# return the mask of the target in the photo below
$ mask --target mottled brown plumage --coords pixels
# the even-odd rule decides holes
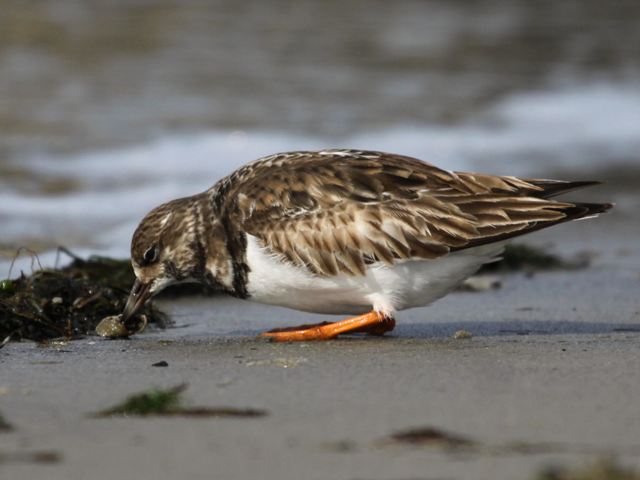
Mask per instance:
[[[245,166],[214,186],[210,191],[220,212],[245,232],[257,237],[271,250],[319,275],[335,275],[339,272],[363,276],[367,264],[379,261],[389,265],[400,259],[418,258],[433,259],[453,251],[507,238],[592,213],[598,207],[555,201],[547,197],[588,184],[543,180],[527,180],[511,177],[449,172],[413,158],[379,152],[348,150],[331,150],[320,152],[296,152],[274,155]]]

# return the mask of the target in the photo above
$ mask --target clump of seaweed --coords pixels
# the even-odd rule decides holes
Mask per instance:
[[[93,334],[98,323],[105,317],[121,313],[134,280],[134,276],[130,263],[125,260],[117,260],[101,257],[91,257],[86,260],[73,256],[72,264],[60,269],[41,269],[28,276],[23,274],[18,278],[0,281],[0,338],[11,335],[13,340],[26,339],[38,341],[60,337],[72,338],[85,335]],[[140,313],[146,316],[149,322],[163,328],[167,323],[167,316],[148,303]]]
[[[76,278],[80,278],[103,286],[128,292],[132,286],[135,280],[135,275],[129,259],[117,259],[101,256],[90,256],[87,260],[72,254],[66,250],[62,250],[71,256],[73,260],[69,265],[60,269],[60,273]]]
[[[187,387],[186,383],[167,389],[153,389],[130,396],[121,403],[92,415],[97,418],[119,416],[173,416],[196,417],[261,417],[266,415],[266,411],[251,409],[240,409],[229,407],[210,408],[206,407],[184,407],[182,396]]]
[[[557,255],[550,253],[539,247],[516,243],[507,245],[500,261],[484,265],[479,273],[502,272],[525,271],[555,270],[562,269],[576,269],[588,266],[588,259],[584,257],[580,257],[573,259],[564,259]]]
[[[553,467],[546,468],[535,477],[535,480],[640,480],[640,472],[625,468],[621,466],[611,459],[604,459],[584,468],[572,469]]]
[[[186,389],[186,385],[182,384],[168,389],[152,389],[147,391],[132,395],[121,403],[115,406],[104,410],[95,415],[103,417],[122,415],[142,416],[153,415],[162,415],[180,408],[182,403],[181,395]]]

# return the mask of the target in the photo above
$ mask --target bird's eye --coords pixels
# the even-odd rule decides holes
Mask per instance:
[[[157,246],[153,246],[146,250],[143,256],[143,261],[145,265],[151,264],[155,262],[157,260],[158,256],[158,248]]]

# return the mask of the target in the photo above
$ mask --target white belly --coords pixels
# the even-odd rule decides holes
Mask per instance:
[[[351,276],[343,274],[330,277],[315,276],[306,270],[287,263],[263,248],[255,237],[248,235],[247,260],[250,270],[248,277],[248,291],[254,301],[316,313],[339,314],[351,314],[364,313],[373,309],[386,313],[427,305],[450,292],[482,265],[495,260],[503,252],[504,244],[493,244],[460,251],[434,260],[409,260],[390,266],[375,264],[368,267],[366,276]]]

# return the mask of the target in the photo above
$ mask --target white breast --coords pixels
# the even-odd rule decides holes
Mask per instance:
[[[365,313],[373,309],[386,313],[426,305],[449,293],[483,264],[493,261],[503,252],[504,242],[460,251],[434,260],[408,260],[389,267],[383,264],[375,264],[368,267],[366,276],[351,276],[343,274],[330,277],[317,276],[288,262],[264,248],[256,237],[247,235],[247,262],[250,269],[248,277],[248,291],[254,301],[317,313],[338,314],[352,314]]]

